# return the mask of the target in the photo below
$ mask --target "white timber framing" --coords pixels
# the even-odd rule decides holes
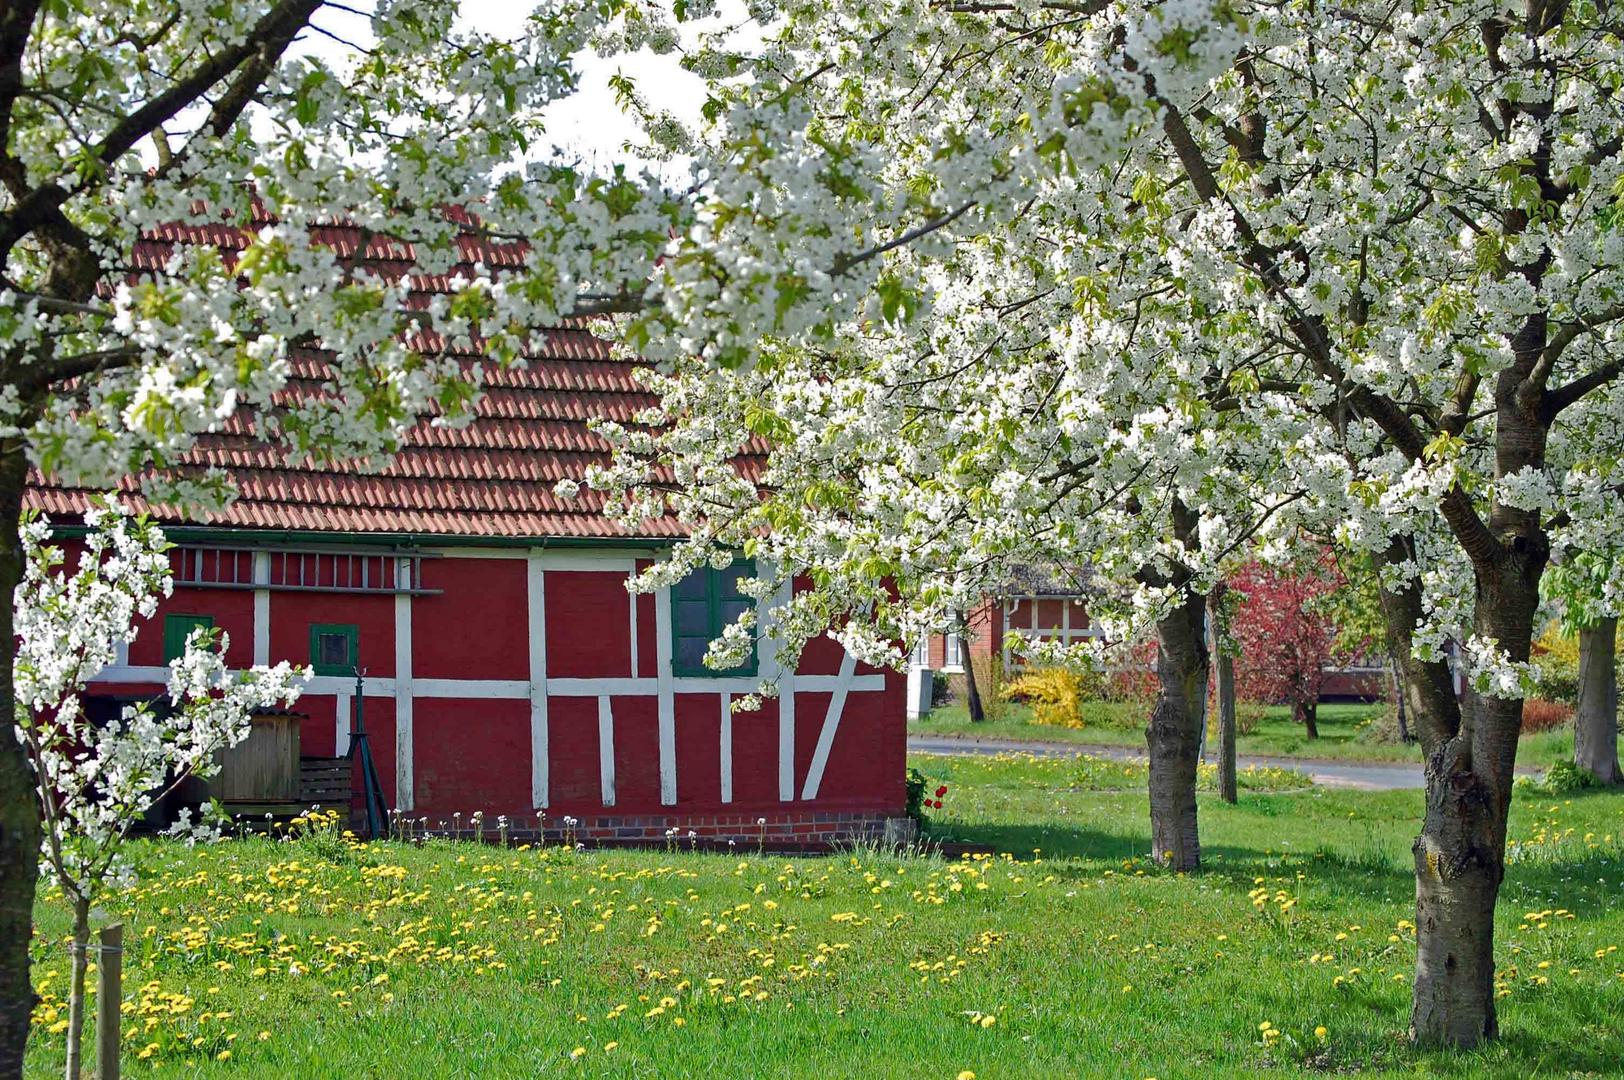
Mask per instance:
[[[611,697],[607,694],[597,697],[598,709],[598,722],[601,800],[604,807],[613,807],[616,801],[615,776],[615,754]]]
[[[403,590],[395,595],[395,770],[396,774],[395,795],[396,809],[409,812],[415,808],[414,783],[414,737],[412,655],[412,594]],[[400,558],[396,565],[396,587],[402,590],[410,589],[412,580],[412,559]]]
[[[796,695],[802,684],[802,677],[792,668],[786,668],[780,663],[777,638],[768,637],[768,654],[765,658],[769,676],[776,675],[778,680],[778,776],[779,798],[781,802],[792,802],[795,796],[795,779],[794,764],[796,713]],[[781,585],[775,600],[775,607],[787,607],[793,595],[793,581],[786,581]]]
[[[655,593],[656,613],[656,650],[657,676],[654,681],[657,698],[657,716],[660,796],[662,805],[674,805],[677,799],[674,681],[672,669],[673,650],[671,618],[672,614],[670,589],[662,587]]]
[[[353,700],[350,691],[339,691],[335,696],[335,725],[334,738],[335,756],[341,757],[349,755],[353,718]]]
[[[719,735],[719,757],[720,801],[725,804],[733,802],[733,716],[731,694],[719,694],[720,708]]]
[[[256,587],[253,591],[253,663],[257,666],[268,666],[270,662],[270,591],[268,587],[270,579],[271,559],[269,551],[256,551],[253,556],[252,576]]]
[[[527,609],[529,681],[526,690],[529,703],[529,719],[531,739],[531,774],[532,804],[539,809],[545,809],[549,804],[550,785],[549,756],[550,739],[549,735],[545,608],[545,575],[540,549],[532,549],[527,555]]]
[[[717,697],[721,802],[733,801],[733,697],[757,693],[763,680],[776,685],[778,709],[778,788],[780,802],[797,801],[796,748],[797,696],[806,693],[828,693],[831,699],[798,798],[816,799],[826,772],[829,754],[850,692],[883,692],[886,682],[883,674],[856,675],[854,656],[844,653],[838,674],[805,674],[781,667],[775,638],[766,634],[772,615],[764,617],[759,675],[676,678],[672,671],[671,595],[667,587],[654,592],[656,675],[638,675],[638,651],[649,646],[638,635],[638,594],[629,594],[631,651],[627,677],[549,678],[546,642],[546,582],[547,571],[635,573],[637,561],[658,556],[654,550],[560,551],[544,548],[426,548],[423,553],[445,558],[523,560],[526,566],[528,679],[417,678],[412,663],[414,595],[404,591],[395,594],[395,671],[391,677],[363,677],[359,690],[365,697],[395,701],[395,807],[406,812],[414,809],[414,703],[415,699],[527,700],[531,741],[531,795],[535,808],[546,809],[550,798],[550,698],[597,699],[601,790],[606,808],[614,805],[614,697],[656,697],[661,804],[672,805],[677,801],[676,694],[713,694]],[[313,675],[302,682],[303,694],[334,698],[334,753],[344,755],[349,748],[356,681],[352,676]],[[255,552],[253,564],[253,663],[270,664],[271,564],[269,552]],[[128,664],[127,648],[119,650],[114,663],[95,675],[93,682],[165,684],[170,674],[166,666]],[[396,560],[396,583],[402,590],[411,586],[411,557]],[[793,588],[787,581],[774,599],[776,605],[788,604]]]

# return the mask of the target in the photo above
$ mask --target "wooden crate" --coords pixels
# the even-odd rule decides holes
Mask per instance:
[[[301,760],[300,801],[305,807],[319,805],[328,809],[348,808],[352,799],[353,787],[353,762],[347,758],[326,758],[306,757]]]
[[[244,741],[220,752],[220,770],[210,781],[210,794],[223,803],[292,803],[298,800],[301,792],[300,741],[300,715],[285,713],[269,713],[252,716],[250,733]]]

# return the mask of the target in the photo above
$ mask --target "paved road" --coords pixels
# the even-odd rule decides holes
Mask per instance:
[[[1424,786],[1423,770],[1419,764],[1368,764],[1280,757],[1240,756],[1238,766],[1265,765],[1292,767],[1306,773],[1321,786],[1373,790],[1418,789]],[[935,754],[993,754],[1011,751],[1022,751],[1045,756],[1068,756],[1082,754],[1124,760],[1144,760],[1146,751],[1127,747],[935,736],[908,736],[908,751]]]

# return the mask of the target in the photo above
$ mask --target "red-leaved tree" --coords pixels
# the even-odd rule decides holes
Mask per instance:
[[[1292,707],[1293,720],[1306,726],[1307,738],[1317,738],[1317,705],[1327,669],[1337,660],[1337,633],[1325,599],[1344,584],[1341,574],[1328,556],[1298,568],[1275,568],[1254,561],[1233,576],[1228,584],[1244,596],[1232,626],[1241,649],[1236,675],[1238,695],[1245,699],[1265,703],[1288,702]]]

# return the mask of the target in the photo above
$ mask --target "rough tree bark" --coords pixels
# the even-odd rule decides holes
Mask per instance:
[[[35,1000],[29,969],[29,950],[42,834],[32,767],[9,719],[0,726],[0,1079],[20,1078],[23,1073],[23,1057]],[[13,678],[13,610],[11,601],[23,567],[17,530],[26,464],[19,450],[0,457],[0,598],[0,709],[0,717],[14,716]]]
[[[1219,795],[1222,800],[1233,805],[1238,802],[1236,747],[1236,706],[1233,658],[1217,639],[1221,620],[1221,606],[1225,587],[1221,582],[1208,597],[1208,621],[1213,630],[1214,644],[1213,651],[1216,707],[1218,715],[1218,749],[1217,760]]]
[[[1473,695],[1471,707],[1462,713],[1458,730],[1452,735],[1427,747],[1425,819],[1415,845],[1417,956],[1411,1023],[1412,1037],[1421,1044],[1469,1048],[1499,1035],[1494,993],[1493,912],[1504,871],[1504,851],[1522,700]],[[1475,633],[1496,641],[1515,661],[1527,660],[1545,555],[1542,544],[1512,549],[1492,572],[1478,572]]]
[[[1415,845],[1417,961],[1412,1003],[1411,1036],[1418,1044],[1468,1049],[1499,1035],[1494,993],[1493,912],[1504,870],[1505,840],[1522,710],[1521,698],[1474,695],[1453,732],[1430,723],[1421,729],[1426,758],[1426,814]],[[1473,634],[1518,664],[1529,660],[1541,578],[1550,558],[1549,538],[1540,513],[1494,501],[1486,522],[1447,504],[1444,510],[1474,568]],[[1544,315],[1530,315],[1511,342],[1515,362],[1495,375],[1495,475],[1504,476],[1543,468],[1552,414],[1540,376],[1548,333]]]
[[[1616,656],[1617,618],[1606,618],[1579,630],[1578,702],[1575,717],[1574,763],[1608,785],[1619,783],[1621,778],[1618,757],[1618,694]]]
[[[1205,596],[1187,591],[1175,608],[1157,624],[1159,693],[1146,730],[1149,762],[1149,791],[1154,861],[1173,870],[1196,870],[1201,863],[1197,818],[1196,781],[1201,733],[1205,720],[1208,656],[1204,630]]]

